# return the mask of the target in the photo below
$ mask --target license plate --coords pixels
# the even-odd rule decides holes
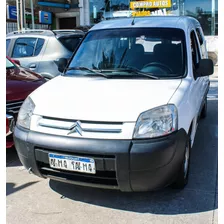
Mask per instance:
[[[50,167],[64,170],[80,172],[87,173],[95,174],[96,172],[94,159],[90,158],[73,156],[57,154],[50,153],[48,154]]]

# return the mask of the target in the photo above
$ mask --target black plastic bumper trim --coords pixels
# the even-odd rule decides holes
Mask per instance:
[[[26,168],[32,168],[32,172],[37,175],[43,177],[50,176],[51,179],[53,175],[48,175],[42,173],[37,161],[47,163],[47,157],[43,153],[51,152],[76,155],[81,155],[95,158],[98,164],[97,167],[98,171],[106,172],[109,171],[114,172],[118,187],[121,191],[148,191],[164,187],[171,181],[179,170],[184,153],[187,137],[187,135],[184,129],[163,137],[153,139],[137,140],[119,140],[97,139],[92,139],[76,138],[39,133],[31,131],[26,131],[16,127],[14,133],[14,137],[15,145],[21,161]],[[78,183],[78,180],[72,181],[63,176],[63,181],[81,184],[81,185],[106,188],[107,183],[103,184],[93,183]],[[114,185],[109,187],[114,189]],[[61,177],[53,177],[57,179]]]

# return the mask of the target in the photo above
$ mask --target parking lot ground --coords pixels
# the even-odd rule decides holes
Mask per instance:
[[[208,97],[208,114],[206,119],[200,121],[198,128],[194,145],[191,154],[189,182],[184,190],[175,190],[168,188],[154,192],[132,193],[124,193],[117,191],[99,189],[83,187],[58,182],[46,179],[42,179],[28,173],[19,162],[15,149],[7,149],[6,161],[7,163],[7,181],[6,185],[7,191],[6,200],[7,224],[46,224],[56,224],[69,223],[90,224],[94,223],[101,224],[124,224],[128,223],[135,224],[199,224],[217,224],[218,208],[217,176],[218,146],[218,112],[217,77],[211,78],[211,85]]]

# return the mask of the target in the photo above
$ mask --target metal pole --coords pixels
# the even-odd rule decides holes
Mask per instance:
[[[33,2],[33,0],[30,0],[31,10],[32,24],[32,29],[35,29],[34,16]]]
[[[21,31],[21,27],[20,24],[21,26],[20,21],[20,0],[16,0],[16,4],[17,18],[17,28],[19,32]]]
[[[20,18],[21,26],[21,30],[25,29],[24,28],[24,21],[23,23],[24,18],[23,13],[24,15],[23,4],[23,0],[21,0],[20,3]]]
[[[26,8],[25,0],[23,0],[23,11],[24,25],[25,30],[27,28],[26,19],[26,13],[25,6]]]
[[[215,0],[212,0],[212,18],[211,23],[212,21],[211,28],[211,34],[214,35],[215,35]]]
[[[185,3],[183,1],[183,15],[185,15]]]

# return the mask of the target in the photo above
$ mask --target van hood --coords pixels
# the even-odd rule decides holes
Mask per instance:
[[[181,79],[166,80],[132,79],[107,79],[99,77],[90,78],[84,77],[68,77],[58,76],[39,88],[30,95],[35,105],[34,114],[44,116],[57,118],[87,121],[125,122],[135,122],[140,114],[145,111],[168,103],[175,91],[181,83]]]

